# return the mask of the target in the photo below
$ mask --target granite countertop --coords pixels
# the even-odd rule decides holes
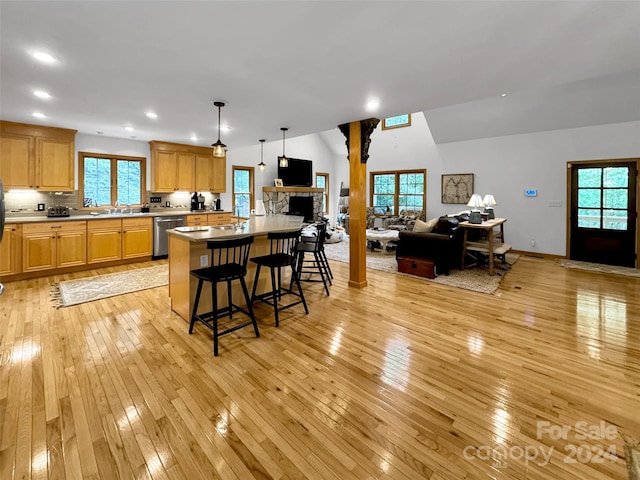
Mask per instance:
[[[276,214],[278,215],[253,216],[244,222],[240,222],[241,228],[236,228],[234,224],[231,226],[218,226],[202,227],[207,229],[188,232],[181,232],[174,229],[166,231],[171,235],[188,239],[194,242],[203,242],[209,240],[221,239],[235,236],[254,235],[259,235],[271,232],[284,231],[289,231],[301,229],[304,221],[304,216]]]
[[[178,210],[164,209],[160,211],[153,211],[148,213],[134,212],[132,215],[127,213],[114,215],[104,213],[100,213],[96,215],[92,214],[72,214],[68,217],[48,217],[44,215],[12,216],[7,216],[5,220],[7,224],[22,223],[52,222],[66,221],[99,220],[125,218],[151,217],[164,216],[179,216],[205,214],[230,214],[233,212],[227,211],[206,210],[202,211]]]

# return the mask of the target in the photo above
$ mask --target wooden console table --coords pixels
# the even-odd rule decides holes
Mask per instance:
[[[472,224],[467,221],[460,222],[459,226],[463,228],[464,234],[462,252],[462,261],[461,265],[464,269],[464,262],[467,248],[487,252],[489,257],[489,274],[494,276],[494,254],[498,255],[506,253],[505,246],[511,247],[504,243],[504,223],[508,220],[505,218],[497,218],[488,220],[478,224]],[[487,232],[489,238],[485,241],[477,242],[467,242],[469,229],[479,229]],[[496,227],[500,230],[496,233]]]

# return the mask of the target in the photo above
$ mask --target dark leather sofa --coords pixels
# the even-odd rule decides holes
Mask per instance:
[[[431,233],[407,231],[400,231],[396,251],[396,257],[413,257],[427,259],[433,262],[438,274],[442,273],[448,275],[451,268],[460,268],[462,252],[463,232],[458,226],[459,222],[463,220],[456,217],[446,217],[440,217]]]

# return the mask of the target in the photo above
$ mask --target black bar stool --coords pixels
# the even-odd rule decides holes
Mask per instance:
[[[295,251],[297,256],[296,263],[297,276],[301,281],[316,282],[322,282],[327,295],[330,295],[328,287],[332,283],[328,267],[322,254],[326,232],[326,223],[321,222],[312,225],[315,231],[312,236],[306,236],[304,229],[301,238],[303,240],[298,243]],[[307,259],[306,253],[312,254],[313,258]],[[303,278],[303,274],[308,274],[308,278]],[[321,278],[314,278],[313,275],[319,275]]]
[[[329,278],[332,279],[334,278],[329,262],[326,255],[324,247],[326,239],[327,239],[326,234],[326,230],[328,226],[328,219],[326,220],[322,220],[322,221],[325,225],[325,235],[324,235],[322,243],[320,247],[320,254],[323,260],[329,275]],[[332,284],[331,280],[329,283]]]
[[[190,273],[199,279],[194,305],[189,328],[190,335],[197,320],[213,331],[214,356],[218,356],[218,337],[230,333],[246,326],[253,325],[256,337],[260,336],[245,280],[250,247],[254,239],[252,235],[227,240],[207,241],[207,247],[211,252],[211,266],[194,270]],[[197,311],[204,281],[211,282],[212,311],[198,315]],[[231,327],[218,333],[218,319],[227,316],[232,319],[235,312],[241,312],[249,317],[250,321]],[[246,310],[232,303],[232,293],[231,284],[232,280],[239,280],[242,288],[247,306]],[[228,306],[219,308],[217,298],[217,286],[219,282],[227,282]]]
[[[252,302],[256,300],[262,301],[274,307],[275,321],[275,326],[279,327],[279,319],[278,312],[302,303],[307,315],[308,309],[295,267],[296,257],[295,250],[299,240],[301,230],[286,232],[268,232],[267,237],[270,242],[270,254],[250,259],[257,264],[251,299]],[[261,267],[270,268],[272,291],[256,296],[256,291]],[[283,267],[289,267],[291,271],[291,283],[289,288],[282,288],[281,273]],[[282,299],[282,294],[292,294],[300,299],[287,305],[278,305],[278,301]],[[294,282],[298,289],[298,294],[291,289]],[[276,279],[276,269],[277,271],[277,282]]]

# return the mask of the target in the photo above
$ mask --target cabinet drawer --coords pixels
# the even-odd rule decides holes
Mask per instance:
[[[231,223],[231,214],[227,213],[225,214],[209,214],[208,217],[208,221],[210,225],[222,225]]]
[[[93,220],[89,221],[88,226],[88,230],[107,229],[117,229],[121,228],[122,224],[121,219],[107,219],[103,220]]]
[[[142,217],[144,218],[137,217],[139,218],[122,218],[122,228],[137,227],[147,227],[151,228],[152,224],[152,219],[148,217]]]
[[[397,260],[399,272],[406,273],[426,278],[432,279],[436,277],[436,269],[432,261],[425,259],[414,257],[398,257]]]
[[[64,222],[54,222],[32,223],[24,223],[22,229],[24,234],[37,233],[42,233],[66,231],[77,231],[86,229],[87,223],[86,221],[66,221]]]

